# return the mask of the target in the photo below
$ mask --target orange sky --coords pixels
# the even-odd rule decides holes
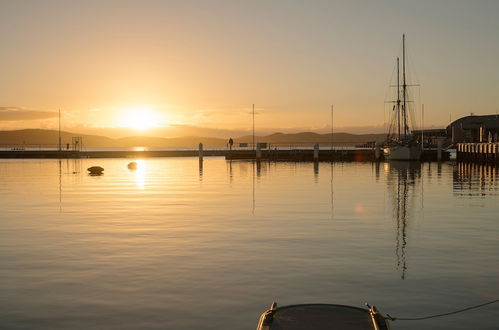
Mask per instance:
[[[494,1],[449,1],[436,2],[364,1],[316,1],[309,3],[298,1],[91,1],[30,1],[0,2],[0,129],[27,128],[56,128],[56,110],[63,109],[63,129],[89,132],[97,127],[115,127],[142,128],[140,134],[152,134],[151,127],[186,125],[213,129],[245,131],[251,128],[251,105],[255,102],[257,109],[257,129],[272,131],[329,130],[331,102],[335,105],[335,127],[345,130],[363,126],[368,131],[382,131],[389,110],[384,103],[395,59],[399,55],[402,32],[407,35],[412,78],[422,86],[414,92],[425,105],[427,125],[444,126],[452,119],[474,112],[478,114],[496,113],[499,82],[499,44],[497,40],[499,3]]]

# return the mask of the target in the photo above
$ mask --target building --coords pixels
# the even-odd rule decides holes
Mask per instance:
[[[413,136],[419,141],[423,140],[424,146],[427,147],[434,147],[436,146],[438,141],[440,140],[444,142],[444,144],[448,144],[444,141],[448,140],[447,132],[445,128],[437,129],[415,130],[412,131]]]
[[[447,136],[451,139],[452,143],[473,142],[499,142],[499,115],[473,115],[463,117],[453,122],[446,128]]]

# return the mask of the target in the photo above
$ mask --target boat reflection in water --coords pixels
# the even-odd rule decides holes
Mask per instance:
[[[392,161],[388,163],[384,163],[387,175],[387,184],[389,192],[389,196],[393,209],[393,219],[395,220],[396,232],[396,247],[395,252],[397,260],[397,268],[401,274],[401,279],[405,279],[408,267],[406,255],[407,254],[408,238],[407,230],[411,219],[417,194],[417,187],[421,181],[421,162],[397,161]]]

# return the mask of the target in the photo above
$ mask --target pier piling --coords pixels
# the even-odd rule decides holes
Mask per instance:
[[[260,161],[262,157],[261,147],[262,146],[258,143],[256,147],[256,160],[259,161]]]
[[[199,143],[199,152],[198,157],[199,155],[199,160],[202,161],[203,159],[203,144],[201,143]]]
[[[317,142],[314,146],[314,154],[313,156],[314,162],[318,162],[319,158],[319,145]]]
[[[437,158],[438,162],[441,162],[442,158],[442,140],[438,140],[437,143]]]
[[[380,144],[377,140],[375,143],[374,154],[375,152],[375,159],[376,161],[380,160],[381,151],[380,148]]]

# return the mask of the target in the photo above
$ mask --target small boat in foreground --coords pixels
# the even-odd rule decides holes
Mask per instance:
[[[336,329],[347,330],[390,330],[388,322],[378,311],[375,306],[370,306],[366,304],[369,309],[344,305],[328,304],[303,304],[278,307],[275,301],[269,309],[262,314],[258,323],[257,330],[323,330],[332,330]]]

